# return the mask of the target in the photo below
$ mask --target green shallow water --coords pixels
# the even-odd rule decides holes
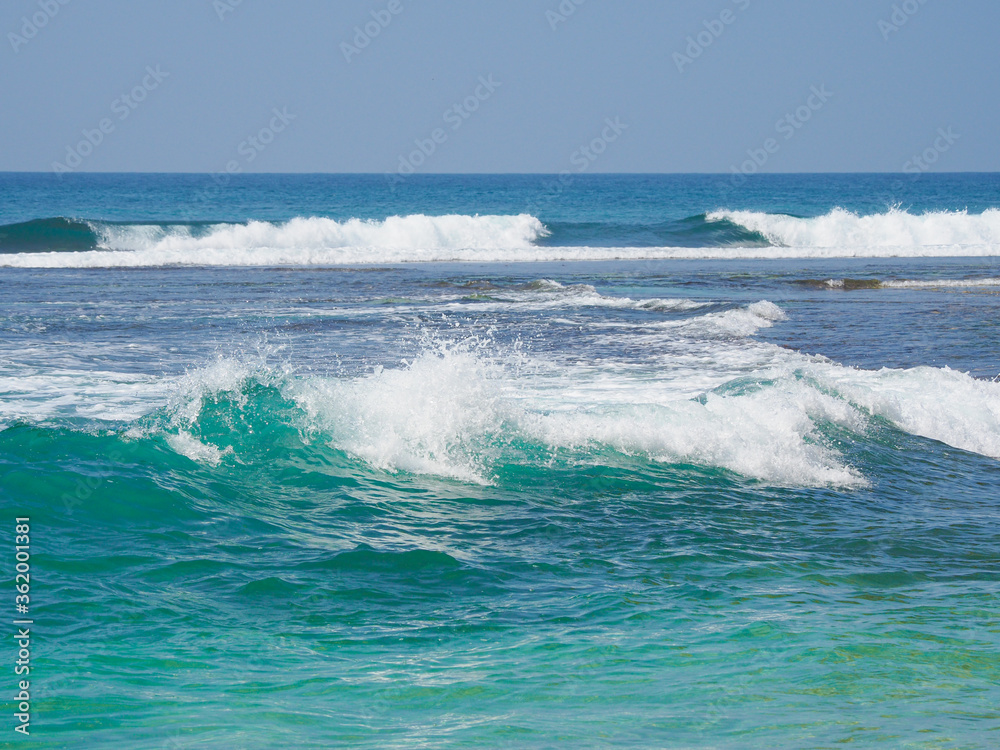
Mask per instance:
[[[998,482],[986,459],[897,434],[909,464],[926,468],[908,479],[883,448],[858,456],[872,475],[893,474],[893,485],[849,491],[769,488],[724,471],[619,457],[617,466],[583,466],[588,456],[567,454],[545,466],[499,465],[491,487],[374,471],[339,451],[313,448],[205,467],[169,450],[160,437],[134,438],[22,426],[0,432],[5,501],[32,517],[36,643],[35,707],[39,746],[134,747],[517,746],[832,746],[848,741],[915,747],[970,747],[967,726],[995,724],[1000,632],[995,606],[999,536],[990,519]],[[958,492],[955,476],[993,476],[993,485]]]

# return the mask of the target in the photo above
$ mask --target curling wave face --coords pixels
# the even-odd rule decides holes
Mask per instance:
[[[239,449],[229,444],[198,441],[200,410],[223,395],[240,401],[264,382],[286,401],[288,424],[383,471],[434,475],[488,484],[497,465],[565,453],[584,465],[600,464],[605,452],[667,464],[691,464],[723,469],[763,481],[787,486],[864,485],[868,480],[834,448],[834,435],[841,430],[862,440],[878,430],[879,419],[899,430],[1000,460],[1000,386],[945,369],[862,371],[812,359],[792,357],[748,378],[735,379],[692,399],[683,397],[681,384],[603,375],[598,386],[576,382],[586,376],[585,372],[527,378],[514,376],[513,366],[459,345],[426,352],[400,369],[379,369],[366,376],[348,379],[315,377],[272,380],[271,373],[250,374],[235,390],[199,392],[191,401],[202,405],[188,421],[174,421],[167,433],[184,435],[184,443],[171,445],[194,460],[217,462],[230,453],[238,461]]]
[[[530,248],[533,242],[547,233],[540,221],[532,216],[436,216],[413,215],[389,217],[383,221],[352,219],[342,222],[324,218],[296,218],[284,223],[253,221],[243,224],[220,224],[203,226],[115,224],[88,222],[94,234],[96,249],[76,252],[19,253],[0,257],[0,265],[31,267],[112,267],[186,265],[250,266],[259,265],[316,265],[490,259],[508,251]]]
[[[816,251],[805,256],[835,257],[839,254],[878,257],[885,255],[920,256],[945,256],[994,255],[1000,248],[1000,210],[989,209],[980,214],[970,214],[966,211],[935,211],[917,215],[895,208],[881,214],[863,215],[837,208],[822,216],[809,219],[747,211],[718,211],[708,214],[708,220],[730,222],[762,235],[774,245],[784,248],[811,249]]]
[[[774,484],[792,486],[865,485],[869,478],[843,453],[844,442],[877,440],[884,429],[896,430],[1000,460],[1000,385],[944,368],[859,370],[757,341],[753,334],[785,318],[778,306],[764,300],[723,310],[689,306],[679,317],[639,323],[656,355],[644,364],[571,360],[568,353],[527,353],[522,346],[501,346],[488,336],[428,337],[414,358],[351,375],[303,374],[265,354],[225,358],[175,378],[140,377],[113,373],[57,373],[1,379],[0,424],[76,422],[78,429],[119,429],[132,440],[163,441],[173,452],[210,467],[228,462],[253,463],[270,449],[277,428],[304,453],[317,444],[340,451],[378,471],[432,475],[489,485],[500,467],[529,464],[541,469],[556,458],[591,467],[612,460],[709,467]],[[602,296],[591,287],[541,282],[521,288],[517,304],[551,305],[553,297],[582,306],[599,304]],[[616,300],[616,305],[638,311],[679,310],[681,300]]]

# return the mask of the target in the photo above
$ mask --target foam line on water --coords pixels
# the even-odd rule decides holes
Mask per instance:
[[[976,279],[923,279],[917,280],[909,279],[887,280],[880,282],[881,286],[888,288],[910,288],[914,289],[955,288],[1000,287],[1000,278],[994,277],[985,277]]]
[[[172,388],[170,384],[154,376],[106,371],[86,371],[62,369],[39,373],[34,367],[22,372],[12,367],[6,367],[0,375],[0,424],[8,425],[17,421],[41,424],[68,419],[90,422],[128,422],[139,418],[149,411],[151,403],[163,402]]]
[[[587,284],[565,284],[547,279],[541,279],[520,287],[488,289],[472,297],[479,301],[478,309],[525,308],[541,309],[593,307],[598,308],[644,310],[652,312],[683,312],[697,310],[711,304],[683,298],[645,298],[637,299],[600,294],[594,286]],[[470,301],[470,295],[461,295],[455,299],[455,303]]]
[[[395,248],[373,247],[315,248],[308,247],[235,249],[229,250],[214,248],[182,252],[153,250],[26,253],[0,255],[0,267],[31,268],[127,268],[187,266],[250,267],[322,267],[438,263],[506,263],[689,260],[747,260],[942,257],[994,257],[1000,255],[1000,245],[960,245],[904,246],[792,247],[777,246],[705,248],[665,247],[602,247],[514,246],[503,248]]]

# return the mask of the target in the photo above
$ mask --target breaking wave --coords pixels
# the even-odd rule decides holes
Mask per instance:
[[[685,361],[702,374],[702,386],[694,389],[686,370],[634,370],[552,360],[476,337],[455,341],[428,339],[415,357],[350,375],[301,374],[266,357],[226,357],[176,378],[65,372],[41,382],[37,376],[10,377],[1,385],[9,397],[0,403],[0,429],[20,422],[76,424],[93,431],[94,420],[119,423],[129,440],[156,440],[178,455],[212,468],[230,462],[253,464],[276,450],[313,451],[317,445],[342,453],[378,471],[433,475],[469,483],[491,484],[503,466],[532,465],[542,469],[555,459],[590,466],[617,459],[720,469],[767,483],[788,486],[858,486],[868,483],[864,470],[843,453],[845,440],[868,440],[884,426],[1000,460],[1000,385],[945,368],[861,370],[747,338],[785,316],[780,308],[765,300],[723,311],[694,311],[689,319],[664,321],[671,339],[689,342]],[[539,290],[588,296],[590,291],[540,281]]]
[[[821,217],[807,218],[757,212],[722,210],[656,225],[544,223],[529,214],[499,215],[394,216],[381,220],[351,218],[343,221],[320,217],[296,218],[283,222],[137,224],[71,220],[62,218],[37,220],[0,227],[0,267],[130,267],[188,265],[223,266],[292,266],[380,264],[420,262],[500,262],[630,260],[725,258],[784,258],[990,256],[1000,254],[1000,209],[989,209],[980,214],[944,211],[913,214],[894,208],[883,214],[861,215],[838,208]]]
[[[991,255],[1000,250],[1000,209],[989,209],[980,214],[970,214],[966,211],[941,211],[913,214],[894,208],[882,214],[862,215],[838,208],[820,217],[806,218],[747,211],[719,211],[708,214],[708,220],[734,223],[766,237],[771,244],[785,248],[841,250],[853,255],[874,257],[894,254],[888,251],[897,249],[901,255]]]

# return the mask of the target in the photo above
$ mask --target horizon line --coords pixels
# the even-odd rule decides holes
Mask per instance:
[[[303,171],[283,172],[277,171],[249,172],[204,171],[200,172],[182,171],[118,171],[90,170],[75,172],[57,173],[51,170],[38,171],[22,170],[0,170],[0,175],[48,175],[59,179],[76,176],[147,175],[198,176],[224,174],[234,177],[247,176],[343,176],[392,177],[396,172],[309,172]],[[789,176],[895,176],[904,175],[911,178],[928,176],[961,175],[1000,175],[1000,170],[976,170],[972,171],[930,171],[918,173],[899,171],[874,171],[870,172],[842,171],[817,171],[760,172],[742,176],[746,178]],[[564,175],[565,171],[557,172],[457,172],[419,173],[408,175],[406,179],[425,177],[464,177],[537,176],[548,177]],[[731,177],[732,172],[571,172],[572,177],[633,176],[692,176]]]

